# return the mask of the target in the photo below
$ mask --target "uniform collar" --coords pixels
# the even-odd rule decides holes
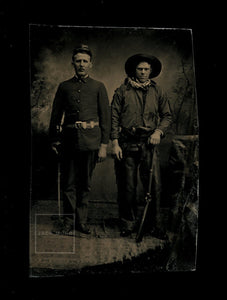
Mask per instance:
[[[75,74],[73,78],[76,82],[82,82],[86,83],[88,81],[89,77],[89,75],[85,76],[87,77],[81,78],[80,78]]]

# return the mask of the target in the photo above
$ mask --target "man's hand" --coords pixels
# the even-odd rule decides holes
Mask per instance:
[[[113,140],[113,154],[116,155],[117,159],[120,160],[123,158],[122,150],[118,143],[118,140]]]
[[[101,144],[101,145],[98,152],[98,162],[102,162],[106,159],[107,153],[107,145],[105,144]]]
[[[154,144],[155,145],[160,144],[161,136],[161,131],[157,130],[155,130],[155,132],[150,136],[148,141],[150,144]]]
[[[57,156],[59,153],[57,149],[60,144],[61,144],[58,140],[57,142],[55,142],[51,144],[51,148],[56,154]]]

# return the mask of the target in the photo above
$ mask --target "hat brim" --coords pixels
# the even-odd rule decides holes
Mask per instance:
[[[159,59],[154,56],[149,55],[145,54],[137,54],[128,58],[125,64],[125,69],[126,73],[129,77],[133,77],[135,76],[135,72],[137,65],[141,62],[148,62],[151,66],[152,71],[149,77],[152,78],[156,77],[160,74],[162,67],[162,65]]]

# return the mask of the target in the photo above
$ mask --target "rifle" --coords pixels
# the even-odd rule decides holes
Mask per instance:
[[[145,198],[146,203],[144,209],[142,217],[140,224],[139,229],[137,233],[136,240],[136,242],[141,242],[143,237],[143,229],[144,223],[151,200],[152,202],[151,190],[152,186],[153,172],[154,159],[155,145],[153,148],[153,152],[151,161],[151,165],[149,171],[148,192],[147,190],[147,192]]]

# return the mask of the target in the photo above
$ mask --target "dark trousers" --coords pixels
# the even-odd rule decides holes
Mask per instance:
[[[148,190],[149,172],[153,155],[153,147],[148,147],[144,145],[143,147],[138,149],[138,151],[128,151],[123,149],[123,158],[120,162],[115,158],[115,169],[118,192],[118,196],[119,214],[121,221],[123,229],[132,230],[134,227],[137,220],[137,196],[138,172],[143,186],[144,194],[144,199]],[[156,202],[155,181],[153,178],[152,185],[152,202],[150,203],[149,210],[147,216],[146,222],[148,227],[153,228],[156,224],[156,209],[157,211]]]
[[[81,224],[87,222],[88,209],[89,193],[91,189],[91,185],[92,175],[96,164],[97,158],[97,151],[87,151],[81,152],[77,151],[74,156],[65,157],[63,161],[63,206],[64,214],[75,214],[76,222]]]

